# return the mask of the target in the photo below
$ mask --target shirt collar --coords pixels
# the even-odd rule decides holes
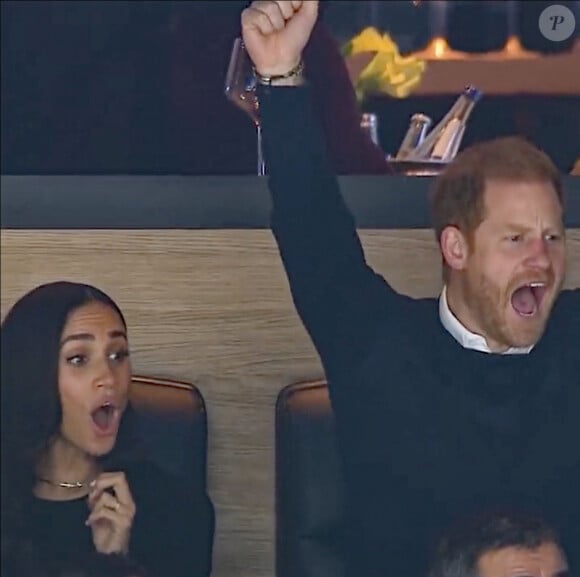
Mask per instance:
[[[446,293],[446,286],[444,286],[439,299],[439,312],[441,323],[450,334],[465,348],[487,353],[492,353],[488,346],[484,337],[468,330],[452,313],[448,305]],[[518,348],[514,347],[506,350],[501,354],[527,354],[532,350],[533,346]]]

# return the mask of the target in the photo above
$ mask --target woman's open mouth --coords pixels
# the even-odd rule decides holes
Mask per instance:
[[[548,286],[547,282],[539,281],[534,281],[521,285],[512,292],[511,299],[512,307],[519,316],[528,318],[533,317],[537,314],[540,309],[541,304],[548,290]]]
[[[91,413],[92,420],[98,435],[106,436],[115,434],[117,430],[121,412],[119,408],[114,404],[110,402],[107,402],[100,405],[95,409]]]

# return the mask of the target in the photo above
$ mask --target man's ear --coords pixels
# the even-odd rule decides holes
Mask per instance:
[[[463,270],[466,266],[469,253],[469,245],[468,240],[464,234],[455,226],[448,226],[441,231],[440,240],[440,245],[444,263],[452,270],[458,271]]]

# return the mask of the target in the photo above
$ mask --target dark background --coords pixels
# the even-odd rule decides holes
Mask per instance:
[[[255,165],[254,131],[248,118],[246,134],[235,143],[241,155],[249,157],[244,166],[222,160],[217,171],[212,162],[227,139],[238,138],[229,133],[226,122],[217,128],[202,122],[190,144],[200,161],[194,169],[184,160],[179,147],[189,146],[188,141],[176,143],[173,134],[180,121],[175,109],[176,94],[172,80],[174,56],[184,38],[176,38],[176,30],[186,29],[188,41],[196,62],[196,93],[212,90],[218,95],[222,89],[227,63],[217,44],[229,46],[239,31],[239,14],[247,2],[233,1],[53,1],[3,0],[2,5],[2,81],[1,166],[3,174],[162,174],[253,173]],[[514,132],[523,133],[545,149],[565,172],[580,154],[580,98],[484,98],[477,108],[466,133],[465,143]],[[323,1],[322,17],[339,45],[370,24],[391,34],[404,52],[420,49],[428,42],[430,31],[430,2],[424,1],[417,8],[409,1],[367,2]],[[448,40],[453,48],[475,52],[501,48],[507,36],[506,1],[448,1]],[[413,98],[394,101],[386,97],[371,98],[363,107],[379,115],[381,144],[388,153],[396,150],[411,113],[420,110],[438,118],[448,109],[455,97]],[[552,2],[517,2],[519,35],[525,47],[547,53],[568,50],[573,40],[553,44],[540,35],[537,24],[539,13]],[[577,2],[559,2],[577,10]],[[226,114],[243,115],[232,107]],[[207,114],[205,110],[198,110],[200,120]]]

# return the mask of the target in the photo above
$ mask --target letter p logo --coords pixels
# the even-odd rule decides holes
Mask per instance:
[[[571,37],[575,30],[576,26],[576,21],[574,13],[570,9],[565,6],[556,4],[550,6],[543,10],[539,18],[539,27],[540,31],[545,38],[554,42],[560,42],[566,40]]]
[[[565,20],[564,16],[560,15],[551,15],[549,18],[552,23],[551,31],[555,31],[558,27],[559,25],[564,24]]]

